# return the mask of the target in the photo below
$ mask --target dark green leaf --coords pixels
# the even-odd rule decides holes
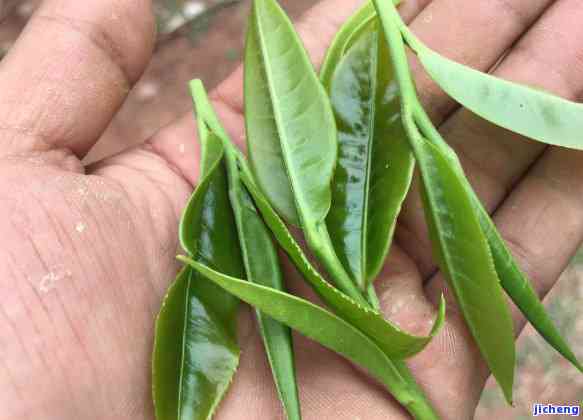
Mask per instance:
[[[222,129],[201,82],[197,80],[191,83],[192,94],[201,123],[213,130],[217,130],[225,145],[228,165],[229,189],[230,200],[235,217],[242,254],[248,280],[278,290],[284,290],[280,265],[275,246],[268,231],[240,179],[236,155],[230,150],[233,146],[224,129]],[[257,317],[260,330],[279,395],[289,420],[301,420],[301,413],[295,371],[291,332],[288,327],[257,311]]]
[[[267,230],[244,186],[240,186],[237,191],[233,191],[234,198],[239,204],[235,210],[237,219],[239,223],[239,230],[248,279],[253,282],[283,292],[284,287],[277,253],[270,234]],[[301,413],[295,371],[291,332],[288,327],[257,310],[257,319],[279,395],[289,420],[301,419]]]
[[[349,46],[353,43],[355,39],[359,39],[363,32],[368,32],[371,25],[374,25],[376,18],[376,11],[372,2],[368,0],[361,8],[344,23],[336,35],[327,51],[326,55],[320,70],[320,79],[327,90],[329,90],[333,75],[340,61],[348,50]]]
[[[259,186],[277,210],[288,222],[296,225],[315,224],[323,221],[329,209],[331,198],[330,183],[335,165],[337,150],[335,121],[326,94],[290,21],[275,0],[255,0],[249,24],[245,57],[245,98],[247,138],[250,161]]]
[[[401,120],[401,107],[397,84],[393,77],[387,46],[375,20],[368,24],[368,31],[361,30],[359,37],[339,61],[330,83],[330,96],[337,123],[339,139],[339,159],[332,185],[333,196],[332,205],[326,221],[337,255],[356,283],[363,289],[377,276],[383,265],[391,243],[398,215],[411,183],[414,161]]]
[[[521,85],[480,72],[445,58],[427,48],[418,48],[418,57],[432,78],[451,96],[462,105],[488,121],[535,140],[548,144],[583,150],[583,104],[572,102],[537,89]]]
[[[429,336],[412,336],[386,320],[377,312],[360,305],[325,281],[310,263],[297,243],[288,230],[285,224],[278,216],[254,183],[250,173],[244,170],[242,174],[242,178],[264,219],[280,245],[313,289],[332,310],[336,314],[352,324],[373,339],[390,358],[401,359],[409,357],[421,351],[439,330],[443,324],[445,313],[445,302],[441,302],[437,319]]]
[[[487,241],[482,231],[474,205],[463,184],[448,161],[436,147],[427,141],[422,140],[415,144],[416,157],[421,169],[425,210],[431,238],[442,270],[445,274],[471,332],[492,373],[500,384],[507,400],[511,403],[515,361],[515,350],[513,324],[509,309],[502,292]]]
[[[329,90],[330,85],[334,72],[337,67],[339,62],[356,40],[357,41],[365,33],[370,31],[371,27],[376,25],[376,10],[372,1],[367,0],[365,4],[359,9],[344,23],[335,36],[327,51],[325,58],[320,70],[320,79],[327,90]],[[392,0],[395,5],[400,4],[400,0]]]
[[[386,386],[393,396],[418,419],[438,419],[427,404],[423,396],[404,379],[384,352],[368,337],[349,323],[329,312],[305,300],[273,289],[234,278],[215,271],[186,257],[179,257],[180,260],[188,264],[216,284],[279,321],[287,325],[366,369],[369,374]]]
[[[157,319],[153,363],[153,391],[156,420],[195,420],[210,419],[232,380],[239,361],[239,349],[231,334],[225,331],[222,320],[218,319],[212,306],[206,302],[208,294],[216,293],[216,288],[205,287],[201,275],[189,268],[184,268],[169,290]]]
[[[236,334],[238,300],[212,283],[201,281],[198,272],[181,274],[168,295],[157,322],[154,364],[154,396],[157,420],[203,420],[211,417],[230,384],[238,363],[239,355]],[[202,123],[200,135],[203,150],[202,163],[202,178],[183,215],[180,226],[180,235],[182,246],[195,259],[230,275],[243,277],[243,268],[235,225],[229,201],[223,148],[220,139],[204,128]]]

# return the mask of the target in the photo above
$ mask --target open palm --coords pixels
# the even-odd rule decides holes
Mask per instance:
[[[190,115],[161,131],[143,145],[86,168],[80,161],[108,124],[149,60],[154,40],[151,6],[149,0],[46,0],[0,68],[0,231],[3,241],[0,247],[0,420],[27,419],[153,419],[149,380],[154,319],[165,291],[176,271],[178,217],[198,177],[194,121]],[[418,70],[418,89],[435,122],[458,152],[469,177],[520,262],[542,296],[550,289],[583,237],[583,154],[541,146],[492,126],[455,105]],[[401,9],[414,31],[434,49],[458,61],[524,83],[535,85],[576,101],[583,92],[583,42],[583,11],[578,0],[476,0],[463,6],[456,0],[409,0]],[[445,285],[433,262],[420,202],[414,188],[401,218],[391,256],[377,284],[384,312],[412,332],[426,331],[435,313],[435,302]],[[391,419],[408,418],[388,394],[338,356],[302,338],[297,339],[298,372],[305,419]],[[471,419],[488,372],[453,303],[449,305],[447,326],[425,351],[410,361],[412,369],[443,419]],[[242,312],[241,332],[242,360],[237,377],[217,416],[221,419],[280,419],[282,415],[250,311]],[[319,63],[337,27],[362,3],[358,0],[325,0],[306,15],[299,28],[315,62]],[[233,138],[243,140],[241,76],[239,70],[214,92],[215,104]],[[290,287],[299,287],[290,268]],[[518,330],[524,321],[514,313]]]

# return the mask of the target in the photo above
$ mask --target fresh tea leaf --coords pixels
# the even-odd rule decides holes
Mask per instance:
[[[329,85],[329,93],[338,128],[339,158],[332,184],[332,205],[326,220],[331,238],[338,256],[356,283],[363,289],[373,281],[382,268],[391,243],[398,216],[410,186],[414,167],[414,161],[401,120],[401,106],[397,84],[394,78],[386,43],[376,21],[368,24],[368,30],[360,32],[359,37],[338,62]]]
[[[480,221],[491,249],[495,267],[503,287],[508,295],[530,323],[547,342],[575,366],[579,371],[583,372],[583,367],[555,325],[530,282],[513,257],[488,214],[481,204],[477,203],[480,213]]]
[[[199,287],[204,282],[201,275],[188,267],[183,269],[169,290],[157,319],[153,361],[153,391],[156,420],[189,420],[210,419],[231,382],[239,361],[239,349],[235,340],[223,327],[223,322],[217,318],[211,305],[206,302],[206,294],[216,292],[215,288]]]
[[[240,185],[237,189],[232,191],[233,201],[238,203],[234,209],[238,223],[248,281],[280,291],[285,291],[278,256],[270,234],[267,230],[244,186]],[[279,396],[289,420],[301,420],[301,413],[298,392],[291,332],[289,328],[258,310],[257,317],[260,331],[277,388]]]
[[[423,396],[418,394],[418,390],[410,386],[384,352],[368,337],[349,323],[335,315],[303,299],[266,287],[237,279],[217,272],[204,265],[185,257],[177,257],[182,261],[188,264],[209,280],[270,316],[298,331],[307,337],[340,354],[356,364],[363,367],[373,377],[382,383],[400,403],[419,419],[438,419],[427,403]]]
[[[416,96],[414,83],[409,72],[403,37],[413,39],[393,6],[381,4],[381,0],[374,0],[378,15],[390,47],[391,57],[394,63],[404,104],[403,123],[407,131],[409,142],[419,166],[422,182],[422,194],[428,227],[434,249],[434,253],[464,316],[467,324],[488,366],[500,385],[507,400],[511,403],[515,363],[515,349],[513,325],[509,309],[501,288],[488,243],[480,224],[479,217],[462,171],[457,163],[457,157],[449,149],[422,108]],[[426,140],[423,135],[432,140]]]
[[[450,60],[424,47],[417,51],[419,59],[430,75],[449,95],[461,104],[483,118],[497,125],[543,143],[581,150],[583,150],[583,104],[572,102],[546,92],[498,78],[478,71]]]
[[[222,127],[211,105],[203,85],[198,79],[191,83],[191,90],[199,120],[199,131],[203,130],[208,133],[215,130],[222,140],[226,150],[227,170],[229,182],[229,196],[234,215],[246,273],[248,280],[280,291],[284,290],[282,275],[276,249],[269,232],[256,210],[252,200],[240,180],[237,159],[230,139]],[[257,310],[257,320],[280,399],[284,407],[288,420],[301,420],[301,414],[295,370],[291,332],[289,328]]]
[[[555,325],[528,279],[517,263],[497,229],[489,214],[482,204],[465,176],[460,163],[452,149],[445,142],[434,142],[434,146],[440,149],[442,154],[448,159],[452,168],[456,170],[458,177],[465,186],[467,193],[471,198],[478,215],[480,224],[488,242],[492,255],[495,268],[502,286],[507,294],[526,318],[546,341],[575,366],[579,370],[583,372],[582,366]]]
[[[311,264],[283,222],[269,204],[254,182],[249,172],[244,169],[242,173],[242,179],[247,187],[267,225],[271,230],[279,244],[309,284],[331,310],[369,336],[390,358],[403,359],[414,355],[422,350],[442,327],[445,316],[445,301],[441,301],[437,317],[431,332],[428,336],[413,336],[403,331],[398,327],[386,320],[377,312],[360,305],[325,281]],[[242,164],[244,168],[244,160]]]
[[[210,418],[226,392],[238,365],[239,355],[236,334],[238,300],[215,285],[200,280],[200,274],[191,270],[184,270],[171,288],[157,321],[153,370],[154,398],[158,420],[205,420]],[[184,212],[180,227],[181,244],[197,260],[235,276],[243,276],[243,269],[233,217],[228,199],[226,174],[223,159],[222,146],[218,137],[202,133],[203,157],[202,179]]]
[[[327,90],[329,90],[330,85],[334,72],[343,56],[345,55],[349,47],[355,39],[359,39],[362,33],[368,31],[370,27],[376,20],[376,11],[372,2],[368,0],[360,9],[345,22],[336,34],[328,49],[324,60],[320,69],[320,79]]]
[[[360,39],[362,35],[370,30],[372,26],[376,25],[376,10],[372,1],[367,0],[365,4],[359,9],[344,23],[335,36],[327,51],[324,61],[320,69],[320,78],[326,89],[329,90],[331,80],[339,62],[354,42]],[[400,0],[392,0],[395,5],[400,4]]]
[[[482,230],[471,198],[466,192],[465,187],[448,161],[434,145],[422,139],[415,146],[417,160],[420,166],[423,185],[424,206],[430,234],[441,269],[445,274],[471,332],[492,373],[500,385],[507,400],[511,403],[515,363],[515,342],[513,325],[509,309],[502,292],[487,241]]]
[[[335,165],[337,153],[336,129],[333,115],[324,90],[301,43],[290,21],[275,0],[254,0],[250,19],[245,52],[245,98],[247,137],[250,162],[259,186],[273,205],[286,221],[295,225],[316,224],[323,221],[329,209],[331,198],[330,183]]]

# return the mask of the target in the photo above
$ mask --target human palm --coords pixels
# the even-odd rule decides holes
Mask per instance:
[[[110,121],[150,58],[154,37],[150,1],[46,0],[0,68],[0,230],[3,239],[0,252],[0,419],[153,419],[149,380],[154,319],[166,289],[176,272],[177,230],[180,213],[196,181],[198,164],[194,122],[190,115],[165,128],[140,146],[86,168],[80,161]],[[550,289],[583,236],[582,154],[542,146],[497,128],[458,108],[414,66],[420,94],[436,123],[458,153],[468,175],[518,259],[542,296]],[[583,42],[583,11],[578,0],[477,0],[461,8],[456,0],[409,0],[401,8],[414,31],[432,47],[458,61],[525,83],[533,84],[575,100],[583,94]],[[384,313],[414,333],[427,330],[435,312],[435,302],[446,286],[432,259],[421,207],[414,187],[400,220],[390,258],[377,283]],[[387,393],[342,358],[298,336],[296,350],[301,395],[305,419],[396,419],[408,417]],[[471,418],[488,372],[451,298],[446,327],[425,351],[411,360],[410,366],[440,414],[447,419]],[[216,418],[224,419],[283,417],[249,309],[244,309],[241,318],[242,366]],[[305,16],[299,29],[315,62],[319,63],[337,27],[361,3],[356,0],[325,0]],[[240,70],[214,91],[215,104],[233,138],[244,139]],[[302,293],[308,293],[289,268],[289,285]],[[514,312],[518,330],[524,321]]]

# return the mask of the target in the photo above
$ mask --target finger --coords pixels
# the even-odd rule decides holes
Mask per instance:
[[[327,0],[321,2],[304,14],[297,26],[298,32],[316,67],[319,67],[329,45],[337,31],[347,18],[362,4],[362,0],[347,0],[342,3],[342,8],[335,0]],[[154,150],[179,169],[190,182],[194,183],[198,176],[198,146],[191,140],[196,130],[196,125],[191,112],[158,132],[147,142]],[[211,94],[214,105],[223,123],[235,142],[242,148],[245,144],[245,137],[243,113],[243,72],[241,66]],[[431,0],[406,1],[400,9],[405,19],[410,20],[428,5]]]
[[[577,98],[583,90],[583,78],[580,74],[583,48],[577,40],[583,35],[583,28],[580,24],[583,14],[579,1],[563,0],[555,3],[510,52],[493,73],[497,76],[529,85],[533,85],[572,100]],[[453,147],[459,155],[467,175],[488,210],[493,211],[510,192],[544,150],[545,146],[495,126],[463,108],[455,113],[440,129],[445,138]],[[420,198],[415,190],[411,197],[401,220],[405,228],[398,236],[400,243],[421,266],[423,275],[427,278],[435,271]]]
[[[140,76],[150,56],[154,40],[154,22],[150,0],[115,1],[91,0],[80,2],[72,0],[46,0],[31,19],[23,33],[0,66],[0,89],[2,96],[0,103],[0,156],[59,148],[69,149],[81,158],[100,136],[125,98],[131,86]]]

